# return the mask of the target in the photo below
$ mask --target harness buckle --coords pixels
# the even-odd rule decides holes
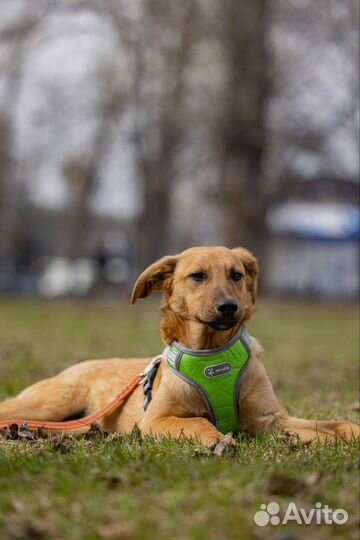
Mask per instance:
[[[143,377],[143,378],[139,383],[139,385],[143,385],[145,383],[147,375],[151,371],[154,366],[159,366],[159,365],[163,359],[162,355],[157,355],[159,356],[154,357],[150,362],[143,370],[139,375]]]
[[[153,385],[158,369],[163,358],[162,355],[159,355],[153,359],[140,374],[143,378],[139,383],[139,385],[143,385],[143,389],[145,397],[143,406],[145,411],[146,410],[152,398],[152,391]]]

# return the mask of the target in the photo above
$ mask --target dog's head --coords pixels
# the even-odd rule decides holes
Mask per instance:
[[[146,297],[154,291],[164,291],[163,317],[175,317],[177,322],[171,324],[185,325],[192,322],[217,332],[224,332],[237,330],[242,322],[248,319],[254,311],[259,270],[257,260],[248,250],[241,248],[230,249],[223,247],[195,247],[187,250],[178,255],[164,257],[147,268],[140,276],[135,284],[131,302],[135,303],[138,299]],[[170,338],[180,340],[179,335]],[[165,336],[165,342],[170,339]],[[182,333],[180,327],[177,332]]]

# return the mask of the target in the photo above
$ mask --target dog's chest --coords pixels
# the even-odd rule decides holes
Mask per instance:
[[[210,419],[209,409],[208,408],[204,398],[203,397],[200,392],[185,381],[182,380],[172,374],[173,379],[173,388],[176,389],[174,395],[178,401],[179,405],[187,409],[191,416],[202,417]]]

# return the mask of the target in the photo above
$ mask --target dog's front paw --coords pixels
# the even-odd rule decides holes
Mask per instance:
[[[235,447],[237,444],[236,440],[232,436],[232,432],[225,435],[215,430],[211,430],[211,432],[203,433],[198,437],[201,443],[209,449],[213,450],[217,447]]]
[[[215,434],[202,434],[201,437],[198,437],[200,443],[210,449],[214,449],[219,442],[221,441],[222,437]]]

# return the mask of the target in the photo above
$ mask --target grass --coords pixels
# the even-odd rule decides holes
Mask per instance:
[[[54,540],[106,539],[173,540],[301,539],[357,538],[359,488],[357,467],[358,447],[356,443],[347,444],[304,446],[279,435],[252,439],[241,436],[237,449],[219,457],[195,442],[185,441],[180,443],[166,438],[159,443],[135,430],[131,436],[93,434],[81,439],[56,437],[31,441],[0,438],[0,539]],[[1,299],[0,304],[0,400],[12,394],[39,378],[50,375],[78,360],[95,357],[157,354],[162,348],[157,331],[158,318],[156,304],[146,301],[130,309],[123,303],[65,302],[48,302]],[[309,417],[358,419],[353,404],[358,398],[357,356],[358,352],[358,313],[354,306],[269,302],[260,303],[258,315],[249,325],[250,331],[259,338],[266,350],[265,363],[279,397],[293,414]],[[277,501],[284,513],[289,501],[295,501],[299,508],[311,509],[317,501],[332,508],[343,508],[350,514],[347,525],[283,525],[260,528],[254,525],[253,516],[263,502]]]

